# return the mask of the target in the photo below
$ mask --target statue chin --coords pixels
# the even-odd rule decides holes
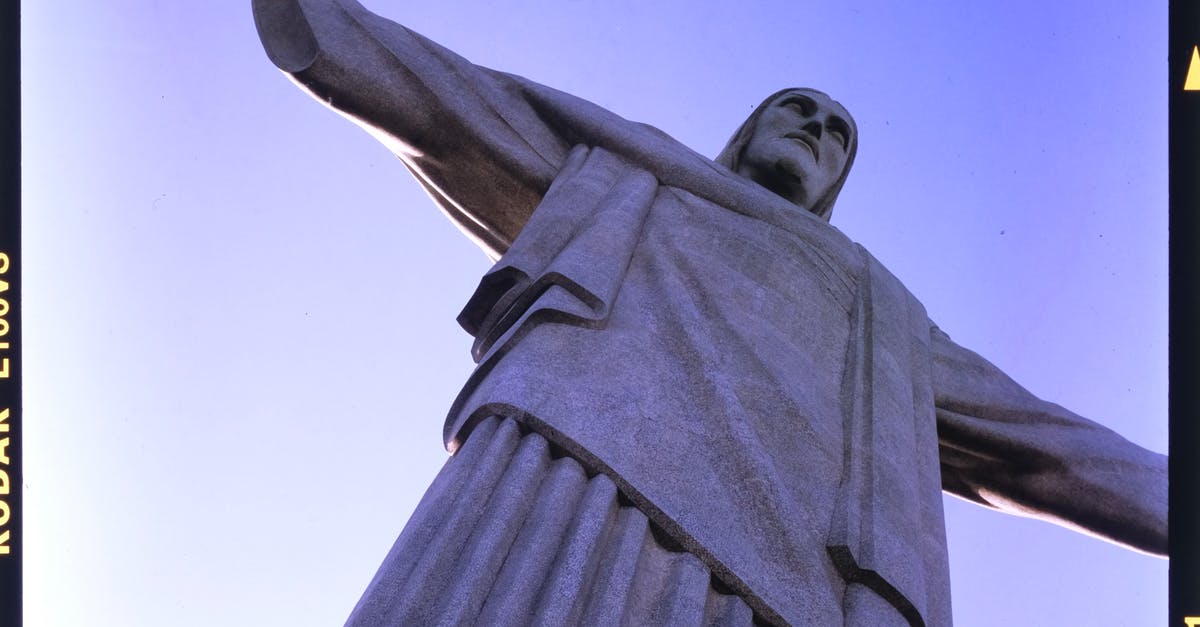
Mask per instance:
[[[763,187],[803,209],[811,212],[811,205],[806,187],[807,171],[791,158],[781,158],[774,161],[773,167],[765,168],[755,168],[749,178]]]

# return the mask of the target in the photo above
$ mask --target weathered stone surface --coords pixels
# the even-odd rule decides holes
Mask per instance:
[[[555,455],[546,439],[534,432],[521,433],[516,421],[492,417],[480,423],[479,432],[447,465],[430,489],[349,620],[350,625],[409,624],[555,625],[578,624],[752,624],[753,612],[739,596],[713,588],[710,570],[694,555],[660,543],[644,513],[619,499],[615,484],[604,474],[589,476],[574,458]]]
[[[515,438],[483,426],[501,415],[534,432],[590,476],[601,476],[672,543],[764,620],[797,624],[950,624],[949,591],[940,497],[941,488],[995,508],[1052,520],[1149,552],[1165,552],[1166,460],[1054,404],[1038,400],[975,353],[959,347],[932,324],[920,303],[871,255],[826,223],[853,160],[858,134],[846,110],[817,90],[787,89],[766,99],[714,162],[703,158],[652,127],[629,122],[587,102],[517,77],[481,68],[348,0],[255,1],[255,20],[270,58],[309,92],[375,134],[398,155],[450,217],[497,260],[459,318],[474,337],[477,366],[445,423],[447,447],[502,447]],[[527,590],[519,604],[566,596],[572,612],[601,591],[595,558],[547,528],[543,552],[521,524],[535,510],[545,452],[530,452],[527,471],[495,479],[495,499],[463,508],[459,502],[488,474],[438,480],[397,547],[413,545],[404,536],[454,537],[431,544],[415,566],[390,555],[355,615],[365,623],[395,622],[402,613],[427,611],[429,589],[466,563],[478,579],[460,580],[455,616],[465,622],[502,613],[484,594],[484,578],[513,581],[499,555],[511,546],[559,595]],[[612,512],[601,507],[577,523],[610,533]],[[704,575],[690,566],[678,571],[679,590],[693,590]],[[666,612],[671,603],[632,603]]]

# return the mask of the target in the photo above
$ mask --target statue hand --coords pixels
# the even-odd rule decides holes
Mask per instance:
[[[311,19],[320,19],[321,14],[336,10],[334,0],[252,0],[252,9],[257,30],[269,58],[277,67],[286,72],[299,72],[309,67],[315,60],[321,49],[310,24]]]

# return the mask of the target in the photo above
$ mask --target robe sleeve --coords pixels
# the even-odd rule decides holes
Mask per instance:
[[[1167,458],[1135,445],[1114,432],[1048,401],[1039,400],[981,356],[956,344],[937,327],[932,328],[933,376],[943,489],[948,492],[995,509],[1048,520],[1147,553],[1165,555],[1167,551]]]
[[[447,215],[494,259],[507,249],[552,182],[569,149],[568,141],[537,112],[525,95],[532,84],[523,79],[477,66],[398,24],[371,13],[353,0],[253,0],[253,12],[260,37],[271,61],[317,99],[370,132],[398,155]]]

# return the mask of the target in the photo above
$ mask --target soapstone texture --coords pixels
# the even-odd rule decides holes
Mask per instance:
[[[426,494],[347,623],[354,626],[460,624],[505,625],[630,624],[647,625],[752,624],[753,611],[737,594],[711,586],[711,572],[694,554],[663,546],[645,513],[619,499],[616,485],[605,474],[588,475],[582,466],[535,432],[522,432],[515,420],[492,417],[482,422],[460,452],[452,458]]]
[[[978,355],[957,345],[934,325],[920,303],[871,255],[827,222],[858,145],[852,118],[834,101],[814,90],[784,90],[766,99],[714,162],[652,127],[630,122],[585,101],[518,77],[482,68],[348,0],[254,1],[255,19],[269,58],[312,95],[362,126],[395,152],[445,213],[496,261],[460,315],[478,365],[446,417],[446,446],[457,454],[435,482],[352,616],[355,624],[401,624],[417,615],[457,623],[490,623],[500,602],[516,603],[514,624],[550,620],[545,598],[564,604],[569,619],[596,612],[630,621],[671,614],[675,599],[738,598],[759,621],[795,625],[949,625],[951,613],[940,490],[1012,513],[1037,516],[1155,554],[1166,550],[1166,460],[1059,406],[1037,399]],[[586,550],[626,533],[613,519],[632,510],[657,531],[653,542],[641,535],[627,554]],[[670,591],[604,606],[599,600],[657,570]],[[485,594],[523,561],[533,573],[508,602]],[[681,623],[748,624],[747,612],[699,612]],[[555,468],[572,464],[590,479],[559,485]],[[679,556],[687,566],[654,567],[656,550]],[[602,565],[633,560],[622,584]],[[547,514],[541,498],[583,504]],[[492,468],[487,489],[463,468]],[[589,543],[552,530],[592,528]],[[531,452],[485,453],[518,443]],[[602,505],[587,507],[591,493],[606,490]],[[462,604],[433,611],[450,594]]]

